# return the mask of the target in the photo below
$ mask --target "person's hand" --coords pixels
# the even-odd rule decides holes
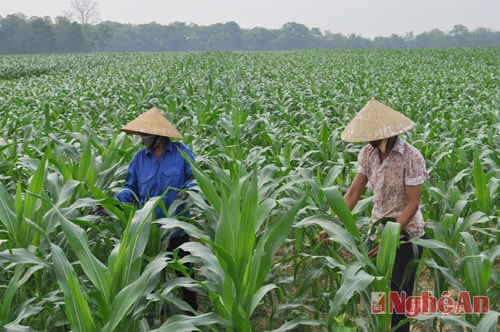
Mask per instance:
[[[92,212],[90,212],[94,215],[101,216],[108,216],[108,214],[104,208],[100,205],[96,205],[92,210]]]
[[[184,191],[179,191],[177,195],[177,199],[184,200],[186,200],[188,196],[188,194]]]
[[[325,240],[324,246],[326,246],[326,244],[329,240],[328,241],[329,236],[327,232],[323,230],[319,232],[318,238],[318,242],[321,242]]]
[[[373,258],[377,256],[379,248],[380,243],[377,243],[370,251],[369,249],[368,256],[369,258]]]

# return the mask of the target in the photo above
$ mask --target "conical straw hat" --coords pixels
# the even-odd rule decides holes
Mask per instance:
[[[137,118],[121,128],[121,131],[132,134],[145,134],[161,136],[173,138],[182,138],[182,136],[177,130],[167,119],[157,107],[153,107],[153,108],[137,117]]]
[[[411,129],[415,126],[414,122],[400,113],[377,101],[372,99],[362,108],[345,128],[341,135],[342,140],[349,142],[367,142],[379,140],[401,134]]]

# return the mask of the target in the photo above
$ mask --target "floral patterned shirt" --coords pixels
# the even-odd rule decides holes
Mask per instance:
[[[396,141],[389,155],[381,164],[378,149],[373,148],[370,144],[363,147],[360,152],[358,158],[359,167],[358,172],[366,175],[373,190],[373,208],[370,220],[370,224],[383,217],[391,217],[398,218],[405,207],[406,203],[406,197],[405,186],[416,186],[422,184],[428,177],[424,159],[420,152],[401,138],[397,137]],[[409,234],[411,238],[424,236],[424,221],[419,208],[404,230]]]

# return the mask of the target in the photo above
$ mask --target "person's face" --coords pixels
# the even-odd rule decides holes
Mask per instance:
[[[369,143],[374,149],[378,149],[379,148],[382,141],[383,140],[378,140],[374,141],[370,141]]]
[[[155,140],[155,136],[153,135],[148,135],[142,134],[140,135],[142,143],[142,144],[146,146],[146,147],[150,147],[154,144]]]

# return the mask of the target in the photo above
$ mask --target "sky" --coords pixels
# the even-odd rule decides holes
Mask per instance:
[[[309,28],[319,28],[322,32],[341,33],[345,35],[354,34],[369,38],[380,36],[386,37],[392,34],[403,36],[410,31],[415,35],[437,29],[447,33],[457,24],[465,25],[470,31],[480,28],[487,28],[500,32],[500,0],[92,0],[97,3],[101,21],[112,21],[121,23],[144,24],[154,22],[166,25],[176,22],[192,23],[205,26],[217,23],[236,22],[241,28],[248,29],[256,27],[271,29],[280,29],[285,23],[292,22],[302,24]],[[21,12],[27,16],[48,17],[65,16],[70,10],[72,0],[0,0],[0,16],[4,17],[8,15]]]

